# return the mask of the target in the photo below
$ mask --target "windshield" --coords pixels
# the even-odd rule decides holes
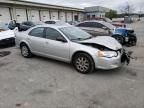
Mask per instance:
[[[80,40],[85,40],[91,38],[92,38],[92,36],[86,32],[76,27],[62,27],[64,28],[60,28],[60,32],[61,31],[71,40],[77,40],[75,41]]]

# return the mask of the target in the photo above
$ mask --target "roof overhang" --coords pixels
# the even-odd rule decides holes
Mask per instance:
[[[19,5],[28,6],[39,7],[44,8],[57,9],[67,10],[71,11],[75,11],[84,12],[84,9],[70,7],[62,6],[47,4],[43,3],[33,2],[21,0],[0,0],[0,3],[8,4]]]

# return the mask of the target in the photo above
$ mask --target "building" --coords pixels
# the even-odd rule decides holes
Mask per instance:
[[[71,21],[82,21],[84,18],[84,10],[82,9],[69,7],[54,5],[47,4],[41,3],[31,2],[20,0],[0,0],[0,21],[7,22],[14,19],[18,21],[16,22],[29,21],[37,21],[54,20]]]
[[[103,7],[99,6],[94,6],[92,7],[87,7],[83,10],[85,10],[85,19],[89,20],[92,19],[98,18],[105,17],[105,13],[110,11],[110,9],[108,8]]]

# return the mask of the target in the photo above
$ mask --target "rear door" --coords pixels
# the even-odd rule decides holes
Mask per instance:
[[[32,53],[33,52],[41,54],[44,54],[45,50],[45,47],[44,49],[46,39],[44,37],[44,32],[45,28],[43,27],[37,27],[39,28],[35,28],[30,31],[32,32],[30,32],[28,37],[27,40],[29,42]]]

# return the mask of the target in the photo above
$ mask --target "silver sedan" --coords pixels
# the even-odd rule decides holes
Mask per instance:
[[[16,32],[16,44],[21,50],[22,57],[23,56],[27,58],[32,57],[33,54],[42,56],[62,61],[70,63],[72,63],[75,68],[78,72],[86,74],[87,73],[94,71],[95,68],[106,69],[112,69],[117,68],[121,66],[122,62],[125,62],[125,59],[121,59],[123,58],[123,54],[122,47],[114,38],[107,36],[93,37],[89,34],[79,28],[68,25],[59,26],[55,25],[41,25],[33,27],[32,28],[24,32]]]

